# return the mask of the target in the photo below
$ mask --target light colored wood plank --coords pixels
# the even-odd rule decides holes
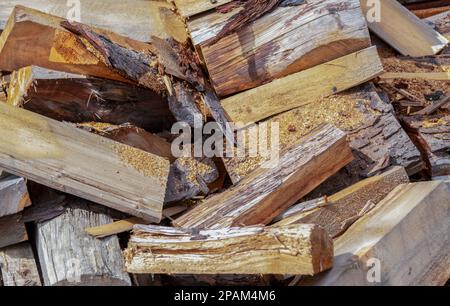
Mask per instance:
[[[398,186],[405,183],[409,183],[409,177],[403,167],[397,167],[380,175],[369,178],[358,183],[327,198],[326,203],[322,206],[306,212],[301,211],[296,213],[295,212],[275,224],[275,226],[281,226],[293,224],[315,224],[322,227],[334,238],[341,234],[353,223],[364,214],[365,208],[369,209],[368,205],[376,205]],[[295,210],[296,206],[291,209]]]
[[[139,218],[134,217],[130,218],[98,226],[86,228],[85,231],[90,235],[96,238],[102,238],[107,237],[128,231],[132,230],[134,225],[139,224],[147,224],[146,221]]]
[[[445,183],[439,182],[423,182],[414,184],[401,185],[393,191],[373,210],[354,224],[346,233],[335,241],[335,263],[333,269],[316,278],[308,280],[303,284],[316,285],[335,285],[339,286],[364,285],[393,285],[397,286],[414,285],[444,285],[450,277],[450,242],[450,191]],[[370,282],[375,276],[375,271],[379,273],[379,282]],[[378,260],[380,265],[373,269],[374,259]]]
[[[306,137],[280,153],[280,160],[275,162],[273,166],[267,169],[259,168],[243,179],[240,183],[220,194],[212,196],[192,209],[173,222],[174,226],[189,228],[223,228],[231,226],[247,226],[259,224],[269,224],[273,219],[346,165],[352,161],[353,157],[344,133],[337,128],[327,125],[314,131]]]
[[[130,278],[124,270],[124,261],[117,236],[109,237],[101,240],[90,237],[83,228],[111,223],[112,219],[106,214],[91,207],[90,203],[81,199],[72,199],[66,207],[65,213],[49,221],[37,224],[36,237],[36,245],[45,286],[131,286]]]
[[[204,59],[215,90],[220,97],[224,97],[265,84],[273,80],[310,68],[363,49],[370,46],[370,36],[360,8],[359,0],[310,0],[296,6],[278,7],[240,29],[236,33],[232,33],[215,43],[209,42],[244,8],[238,7],[225,14],[213,11],[188,21],[188,28],[194,44],[199,48]]]
[[[0,268],[4,287],[5,286],[16,286],[20,287],[25,286],[41,286],[41,282],[36,262],[31,245],[28,242],[0,249]]]
[[[287,273],[307,275],[314,275],[330,268],[333,260],[333,243],[324,230],[319,227],[307,225],[293,225],[295,226],[265,228],[260,226],[244,228],[231,228],[219,230],[202,230],[180,229],[150,226],[136,226],[128,248],[125,252],[127,271],[131,273],[209,274],[283,274]]]
[[[375,3],[380,6],[381,14],[379,20],[368,20],[368,25],[371,30],[395,49],[402,54],[416,57],[434,55],[441,51],[448,44],[448,40],[432,28],[395,0],[385,0]],[[372,16],[373,12],[373,6],[366,0],[360,0],[363,11],[366,16]]]
[[[1,103],[0,108],[0,167],[12,173],[25,177],[49,187],[79,196],[124,212],[153,221],[160,222],[162,215],[162,208],[170,165],[169,161],[160,157],[110,140],[78,129],[68,124],[61,123],[30,112]]]
[[[272,116],[313,102],[320,98],[332,95],[350,88],[365,82],[377,76],[384,71],[375,46],[367,49],[347,55],[338,59],[292,75],[274,81],[270,83],[228,98],[222,100],[222,106],[232,121],[247,124],[260,121]]]

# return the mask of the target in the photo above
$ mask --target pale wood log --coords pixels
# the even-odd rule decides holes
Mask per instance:
[[[183,23],[172,16],[169,12],[173,9],[173,5],[165,1],[129,0],[124,1],[108,0],[79,0],[80,16],[80,22],[109,30],[136,40],[147,42],[152,41],[152,36],[156,36],[164,39],[174,37],[183,39],[183,36],[176,36],[172,30],[175,26],[179,27],[183,27]],[[0,9],[0,30],[4,28],[8,18],[16,5],[21,5],[42,11],[46,13],[58,16],[63,18],[74,17],[73,13],[76,6],[69,6],[67,0],[4,0]],[[188,35],[184,32],[184,36]]]
[[[0,218],[7,215],[11,215],[16,214],[22,211],[27,207],[31,205],[31,201],[28,192],[26,184],[27,183],[26,179],[20,177],[12,176],[8,176],[0,179]]]
[[[64,214],[49,221],[37,224],[36,237],[36,242],[44,283],[47,286],[91,285],[90,286],[130,285],[131,281],[124,269],[124,261],[117,236],[109,237],[101,240],[90,237],[83,228],[111,223],[112,219],[107,215],[92,208],[89,202],[79,199],[73,199],[67,206]]]
[[[7,103],[16,106],[29,110],[60,121],[78,122],[86,122],[90,121],[110,123],[118,125],[126,123],[132,124],[151,131],[159,132],[163,127],[168,125],[173,119],[167,104],[167,99],[152,91],[135,85],[93,77],[56,71],[34,66],[28,66],[20,69],[12,74],[9,86]]]
[[[0,218],[0,248],[2,248],[20,243],[28,240],[28,236],[24,221],[21,214],[7,216]]]
[[[131,273],[159,273],[182,274],[280,274],[289,273],[307,275],[314,275],[331,268],[333,259],[333,242],[324,230],[319,227],[308,225],[292,225],[294,226],[265,228],[260,226],[244,228],[232,228],[217,230],[200,230],[183,229],[149,226],[136,226],[128,248],[125,252],[127,271]]]
[[[224,28],[227,23],[243,9],[240,5],[227,14],[213,11],[188,20],[187,24],[194,44],[199,49],[205,61],[214,87],[219,96],[226,96],[249,89],[257,87],[271,81],[318,65],[366,48],[370,46],[370,36],[360,8],[359,0],[347,0],[343,1],[329,0],[311,0],[295,6],[278,7],[261,17],[215,43],[210,44],[211,40]]]
[[[364,285],[394,285],[398,286],[407,285],[444,285],[450,277],[450,208],[450,191],[444,182],[424,182],[399,186],[393,191],[373,210],[354,224],[346,233],[335,241],[335,261],[333,269],[322,275],[304,282],[309,285],[335,285],[339,286]],[[380,282],[370,282],[375,277],[374,270],[380,272]],[[374,259],[378,259],[381,265],[373,269]]]
[[[162,208],[170,165],[169,161],[160,157],[110,140],[78,129],[68,124],[61,123],[30,112],[4,104],[0,104],[0,127],[2,131],[0,135],[0,167],[12,173],[26,177],[32,180],[55,189],[74,194],[115,209],[149,220],[159,222],[162,216]]]
[[[259,121],[280,113],[312,103],[320,98],[332,95],[368,81],[384,71],[375,46],[361,51],[347,55],[332,61],[315,67],[274,81],[270,83],[228,98],[222,100],[222,106],[232,121],[247,124]]]
[[[396,167],[380,175],[369,178],[358,183],[327,198],[326,204],[322,206],[306,212],[302,212],[295,213],[276,223],[275,226],[281,226],[293,224],[315,224],[322,227],[334,238],[343,233],[347,228],[347,222],[353,223],[362,216],[364,210],[367,205],[376,205],[398,186],[405,183],[409,183],[409,177],[403,167]]]
[[[36,262],[31,245],[28,242],[0,249],[0,269],[4,286],[41,286],[41,282]]]
[[[344,133],[328,124],[316,130],[289,148],[281,152],[279,161],[275,162],[272,167],[258,169],[245,178],[237,185],[220,194],[212,196],[173,222],[177,227],[220,228],[232,226],[244,226],[259,224],[267,224],[283,211],[307,194],[340,169],[352,161],[353,157]]]
[[[371,30],[391,46],[402,54],[416,57],[434,55],[438,53],[447,46],[448,40],[400,4],[395,0],[385,0],[375,3],[380,9],[380,20],[374,20],[373,6],[366,0],[360,0],[362,10],[366,16],[370,16],[368,19],[368,25]]]

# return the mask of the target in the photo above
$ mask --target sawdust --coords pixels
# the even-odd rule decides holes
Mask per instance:
[[[186,169],[187,180],[190,182],[197,184],[197,176],[201,177],[213,172],[214,170],[211,166],[204,163],[202,163],[192,158],[183,157],[178,159],[178,161],[182,167]]]
[[[447,117],[442,117],[440,118],[429,118],[423,121],[422,126],[424,128],[433,128],[439,126],[450,126],[450,120],[449,122],[450,117],[446,118]]]
[[[119,156],[122,162],[138,171],[140,173],[148,177],[152,177],[157,179],[160,183],[162,187],[165,187],[167,179],[169,168],[169,161],[163,158],[159,157],[138,149],[125,145],[119,143],[115,143],[113,148]]]

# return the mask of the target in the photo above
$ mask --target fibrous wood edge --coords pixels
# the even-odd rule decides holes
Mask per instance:
[[[230,228],[218,230],[201,230],[166,228],[151,226],[136,226],[128,248],[125,252],[127,271],[131,273],[206,274],[280,274],[289,273],[307,275],[314,275],[330,268],[333,260],[333,243],[324,230],[319,227],[307,225],[294,225],[294,226],[266,228],[260,226],[244,228]]]
[[[270,83],[228,98],[222,100],[222,106],[232,121],[247,124],[260,121],[264,119],[272,116],[313,102],[317,99],[332,95],[363,83],[374,78],[384,71],[375,46],[367,49],[353,53],[324,64],[319,65],[315,67],[274,81]]]
[[[22,211],[27,207],[31,205],[31,201],[28,192],[26,184],[27,180],[21,177],[12,176],[8,176],[3,178],[0,177],[0,218],[7,215],[12,215],[18,213]]]
[[[409,179],[408,175],[403,167],[394,167],[394,168],[381,174],[359,182],[358,183],[327,198],[326,204],[311,211],[295,213],[276,223],[275,226],[280,226],[292,224],[315,224],[321,226],[334,238],[340,235],[346,230],[347,222],[353,223],[364,214],[364,210],[368,205],[376,205],[398,186],[402,184],[409,183]]]
[[[100,240],[90,237],[83,228],[109,223],[113,220],[106,214],[91,210],[86,201],[79,199],[74,199],[66,207],[66,211],[61,215],[51,220],[36,225],[36,243],[45,286],[83,286],[119,285],[123,286],[131,285],[130,278],[124,270],[124,262],[117,235]]]
[[[41,282],[36,262],[31,245],[26,242],[1,249],[0,250],[0,269],[4,286],[41,286]]]
[[[371,30],[391,46],[402,54],[416,57],[434,55],[438,53],[447,46],[448,40],[400,4],[395,0],[384,0],[374,4],[380,8],[380,14],[378,19],[373,20],[368,19],[368,25]],[[372,5],[366,0],[360,0],[362,9],[365,15],[374,19],[373,1]]]
[[[274,219],[277,215],[314,189],[330,176],[352,161],[353,157],[344,133],[337,128],[327,125],[314,131],[296,144],[280,153],[280,160],[275,162],[273,166],[267,169],[259,168],[245,178],[238,184],[224,192],[210,197],[173,222],[176,227],[220,228],[232,226],[247,226],[259,224],[267,224]]]
[[[76,195],[127,213],[153,221],[160,222],[162,215],[162,208],[170,166],[169,161],[160,157],[110,140],[78,129],[71,125],[58,122],[30,112],[1,103],[0,108],[0,125],[2,132],[0,136],[0,167],[14,174],[25,177],[52,188]]]
[[[446,183],[436,181],[402,185],[398,187],[393,191],[373,210],[354,224],[346,233],[335,241],[335,264],[333,269],[318,277],[307,280],[302,284],[309,285],[335,285],[339,286],[364,285],[425,285],[429,286],[444,285],[450,277],[449,253],[450,227],[450,200],[449,189]]]
[[[284,7],[279,6],[252,22],[245,25],[234,33],[228,34],[217,42],[212,42],[230,20],[245,9],[239,5],[228,13],[211,11],[188,20],[187,25],[194,44],[199,48],[204,59],[215,90],[220,97],[224,97],[265,84],[271,81],[315,66],[363,49],[370,46],[370,36],[360,8],[359,0],[347,0],[343,1],[329,0],[311,0],[297,5]],[[257,11],[260,7],[256,7],[252,10]],[[264,6],[259,3],[255,5]]]

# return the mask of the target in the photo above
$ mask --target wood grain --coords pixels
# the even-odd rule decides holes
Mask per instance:
[[[27,242],[4,248],[0,250],[0,268],[4,287],[5,286],[16,286],[20,287],[25,286],[41,286],[41,282],[36,262],[31,245]]]

